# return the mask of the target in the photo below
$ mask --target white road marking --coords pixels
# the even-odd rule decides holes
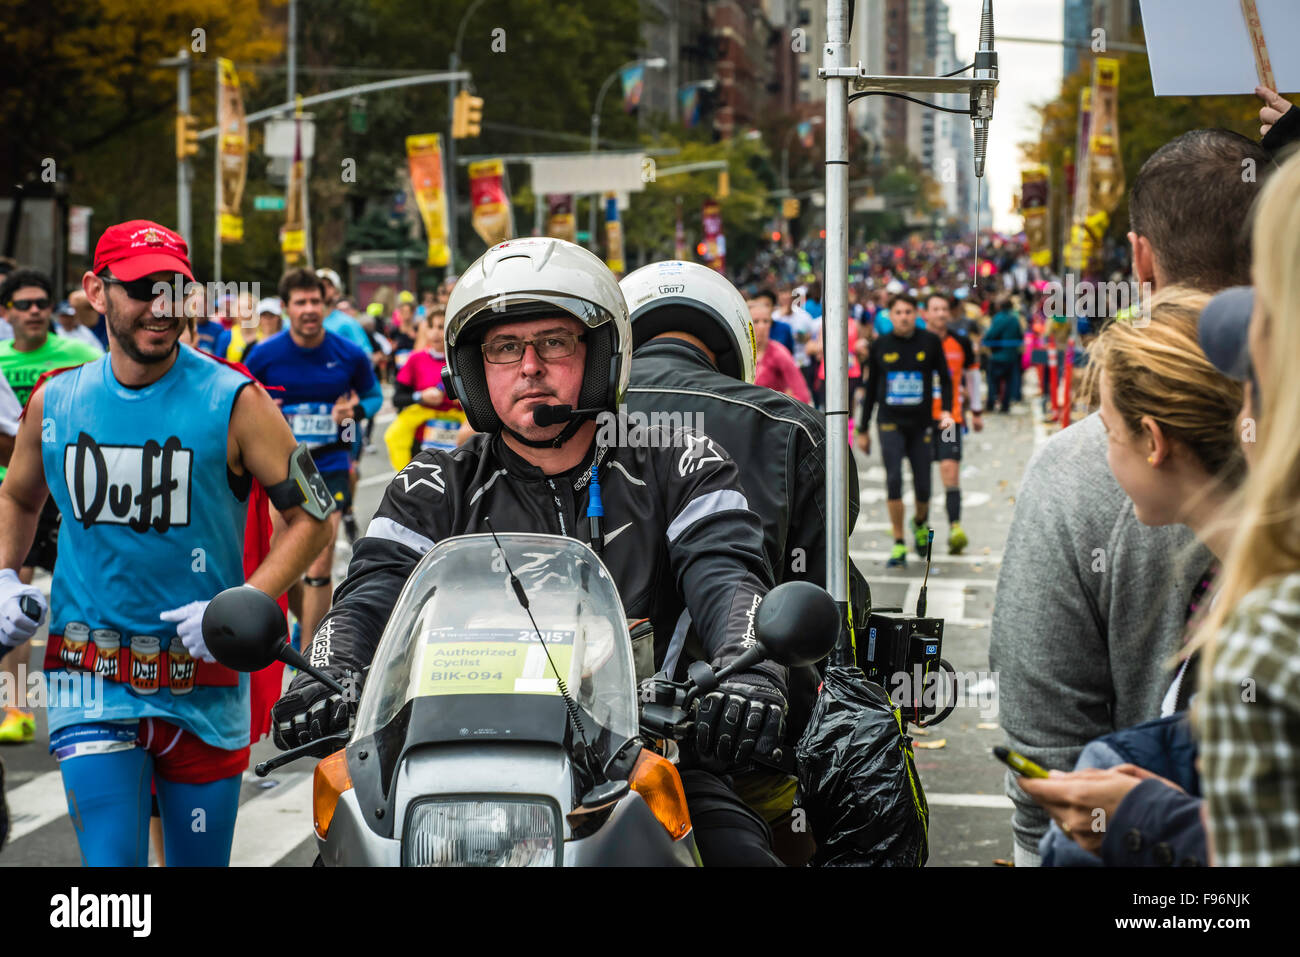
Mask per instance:
[[[935,565],[948,564],[985,565],[992,566],[1001,564],[1001,553],[986,555],[935,555],[933,561]],[[855,560],[862,561],[887,561],[891,554],[886,551],[864,550],[851,550],[850,557]],[[924,559],[909,550],[908,557],[908,568],[915,567],[920,570],[924,570]]]
[[[1014,806],[1010,799],[1003,795],[999,795],[968,793],[935,793],[927,792],[925,797],[929,806],[940,806],[999,809],[1012,810]]]
[[[231,866],[272,866],[313,834],[312,787],[313,774],[309,772],[291,772],[282,777],[278,786],[241,804],[236,821],[231,858]],[[245,780],[266,781],[246,774]]]
[[[6,798],[10,811],[11,822],[9,840],[13,842],[57,819],[68,815],[67,803],[61,773],[55,770],[40,775],[28,782],[7,792]]]
[[[953,589],[995,588],[997,583],[995,578],[949,578],[945,576],[937,579],[932,568],[931,573],[929,594],[933,594],[935,584],[941,584]],[[875,580],[875,585],[897,583],[916,583],[918,587],[924,576],[924,568],[923,564],[917,568],[915,577],[910,575],[886,578],[879,578]]]
[[[927,586],[926,616],[956,621],[964,620],[965,595],[963,589],[953,586],[948,581],[939,582],[931,580]],[[905,610],[915,610],[920,592],[921,581],[914,581],[909,584],[903,606]]]
[[[381,474],[361,479],[357,482],[357,488],[368,487],[378,485],[387,485],[397,473],[390,470]]]
[[[887,491],[883,486],[879,488],[865,488],[860,491],[860,504],[864,506],[874,505],[887,501]],[[988,504],[991,498],[989,494],[984,492],[963,490],[962,503],[963,509],[979,507]],[[915,508],[914,494],[905,488],[904,499],[905,507],[911,510]],[[936,530],[936,541],[939,534]]]

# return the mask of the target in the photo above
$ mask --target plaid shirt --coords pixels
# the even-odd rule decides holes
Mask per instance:
[[[1204,735],[1201,747],[1202,776],[1215,863],[1222,866],[1300,865],[1300,571],[1268,581],[1248,594],[1227,621],[1221,634],[1210,685],[1205,691]]]

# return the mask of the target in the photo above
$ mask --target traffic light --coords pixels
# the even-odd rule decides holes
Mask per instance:
[[[723,199],[728,198],[730,193],[729,182],[729,171],[721,170],[718,175],[717,199]]]
[[[198,138],[197,121],[194,116],[187,114],[178,114],[176,132],[176,154],[178,160],[184,160],[198,153]]]
[[[473,96],[468,91],[462,90],[457,95],[454,102],[453,111],[452,136],[456,139],[480,136],[482,116],[484,102],[482,98]]]

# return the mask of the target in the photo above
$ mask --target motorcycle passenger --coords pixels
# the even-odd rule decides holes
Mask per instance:
[[[795,579],[825,585],[825,416],[802,401],[755,384],[755,348],[751,311],[737,289],[717,271],[697,263],[668,261],[648,265],[624,278],[620,283],[631,312],[634,354],[626,409],[648,417],[674,415],[704,431],[724,446],[737,464],[747,499],[763,523],[765,553],[778,584]],[[757,770],[736,776],[737,789],[771,824],[784,860],[803,863],[812,850],[810,836],[796,837],[789,827],[794,789],[793,777]],[[819,678],[816,668],[808,667],[791,674],[787,743],[792,745],[801,734],[816,698]],[[870,591],[860,572],[850,566],[853,617],[862,622],[870,612]],[[848,470],[849,530],[856,523],[859,507],[856,469]]]
[[[638,673],[668,666],[673,636],[689,622],[699,639],[687,641],[671,676],[683,681],[693,646],[715,668],[741,655],[754,611],[771,586],[760,521],[748,506],[735,464],[707,434],[659,428],[645,442],[606,444],[597,428],[596,410],[615,410],[627,389],[632,340],[625,299],[612,272],[597,256],[574,244],[546,237],[506,241],[491,248],[459,278],[447,307],[445,392],[460,400],[475,434],[457,451],[423,450],[391,481],[313,642],[311,663],[339,679],[369,663],[407,576],[434,544],[452,536],[493,530],[559,534],[590,542],[612,574],[629,618],[649,618],[654,628],[653,662]],[[706,864],[777,864],[769,828],[738,796],[726,771],[747,767],[754,756],[781,760],[788,669],[766,661],[728,679],[701,702],[694,750],[702,766],[682,775],[699,849]],[[274,740],[283,749],[347,728],[348,705],[306,673],[298,675],[273,710]],[[580,410],[567,422],[538,427],[533,410],[558,403]],[[603,527],[585,516],[593,482],[600,484],[604,507]]]

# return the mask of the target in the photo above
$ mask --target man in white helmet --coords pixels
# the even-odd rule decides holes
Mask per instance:
[[[627,403],[628,412],[653,416],[678,413],[727,449],[738,466],[747,500],[763,524],[765,553],[777,583],[798,579],[826,585],[825,500],[825,416],[809,405],[772,389],[755,385],[755,344],[751,315],[744,297],[722,274],[701,264],[666,260],[638,269],[620,281],[631,315],[634,354]],[[787,863],[804,864],[814,849],[806,830],[801,837],[790,826],[794,779],[757,769],[735,777],[737,789],[773,828],[778,851]],[[789,683],[788,744],[800,737],[817,696],[820,676],[816,667],[792,670]],[[864,623],[870,612],[870,589],[858,570],[850,565],[853,620]],[[856,470],[849,470],[849,529],[856,523],[859,508]],[[674,634],[679,640],[669,650],[670,663],[688,640],[687,622]]]
[[[394,478],[364,536],[356,542],[349,573],[312,642],[312,664],[340,679],[368,664],[406,579],[422,556],[444,538],[493,530],[564,534],[592,544],[611,573],[629,618],[648,618],[654,627],[652,660],[637,669],[642,679],[665,665],[675,628],[689,613],[700,658],[717,667],[741,655],[753,610],[772,585],[759,518],[749,509],[734,462],[704,434],[651,428],[634,444],[602,445],[595,416],[616,410],[627,387],[632,343],[626,303],[615,277],[600,259],[579,246],[552,238],[509,240],[492,247],[461,276],[447,305],[445,392],[459,400],[476,435],[455,451],[423,450]],[[779,763],[786,755],[787,668],[766,661],[728,679],[701,702],[697,735],[686,749],[697,768],[682,775],[703,861],[713,864],[778,864],[766,823],[735,794],[729,774],[758,758]],[[289,748],[348,727],[348,703],[306,674],[299,674],[272,712],[277,745]],[[587,516],[593,481],[600,485],[604,519]],[[671,675],[681,680],[692,657],[681,653]]]

